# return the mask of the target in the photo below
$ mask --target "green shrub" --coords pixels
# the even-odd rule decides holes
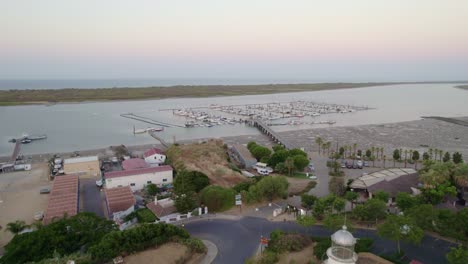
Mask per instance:
[[[201,191],[200,198],[201,202],[208,207],[210,211],[215,212],[223,211],[227,210],[232,207],[235,203],[235,197],[236,193],[233,189],[229,189],[218,186],[211,185],[205,188]]]
[[[201,253],[205,253],[207,250],[206,246],[204,244],[200,239],[196,238],[187,238],[189,239],[185,239],[181,242],[185,245],[192,251],[190,252]]]
[[[136,216],[139,222],[142,223],[152,223],[156,221],[157,219],[157,218],[152,211],[146,208],[144,208],[136,210]]]
[[[101,263],[105,262],[125,252],[129,254],[144,250],[150,247],[162,245],[167,242],[173,237],[178,237],[184,239],[189,238],[189,234],[182,228],[172,225],[161,223],[156,224],[144,224],[122,231],[114,231],[107,234],[103,237],[99,243],[91,247],[89,250],[94,260]]]
[[[299,234],[283,234],[278,236],[274,239],[270,239],[268,246],[268,250],[270,250],[277,253],[288,252],[292,252],[299,251],[303,249],[307,246],[311,244],[312,241],[307,237],[303,235]]]
[[[228,167],[234,171],[239,172],[240,174],[241,170],[233,163],[228,163]]]

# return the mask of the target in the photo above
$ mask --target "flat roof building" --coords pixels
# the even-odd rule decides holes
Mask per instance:
[[[97,156],[89,156],[85,157],[69,158],[64,160],[64,174],[74,174],[79,175],[83,177],[96,177],[100,175],[100,165],[99,160]]]
[[[47,208],[43,220],[43,224],[47,225],[55,218],[62,218],[65,214],[68,216],[73,216],[77,214],[79,210],[79,177],[76,175],[66,175],[64,176],[57,176],[55,177],[51,191],[49,195],[48,207]]]
[[[104,174],[105,180],[105,185],[107,189],[118,187],[130,186],[133,191],[141,190],[148,184],[154,184],[159,186],[173,184],[173,170],[171,166],[167,165],[163,165],[163,166],[144,168],[135,169],[119,171],[115,171],[109,172]]]

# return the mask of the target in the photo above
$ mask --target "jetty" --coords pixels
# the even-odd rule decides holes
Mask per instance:
[[[15,146],[11,157],[9,161],[9,163],[13,163],[13,165],[16,161],[19,155],[21,148],[21,140],[17,140],[15,143]]]
[[[155,131],[149,131],[148,133],[154,138],[160,142],[165,148],[169,148],[170,146],[170,144],[168,143],[160,137],[157,135]]]
[[[185,128],[185,126],[173,124],[162,122],[145,117],[133,114],[134,113],[128,113],[126,114],[120,114],[120,116],[126,118],[135,120],[143,122],[150,124],[156,125],[164,127],[180,127]]]
[[[276,143],[283,146],[287,149],[291,149],[295,148],[293,145],[288,142],[276,132],[269,127],[268,125],[261,121],[257,119],[256,119],[249,121],[248,124],[257,128],[261,131],[260,132],[264,134],[270,138]]]
[[[459,125],[464,126],[468,126],[468,122],[466,121],[454,118],[445,117],[437,116],[424,116],[421,118],[432,119],[442,121]]]

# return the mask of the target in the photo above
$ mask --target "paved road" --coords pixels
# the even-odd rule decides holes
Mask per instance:
[[[104,213],[103,206],[103,195],[100,190],[96,185],[96,179],[80,179],[80,191],[83,209],[82,207],[79,211],[92,212],[99,216],[104,218],[106,217]]]
[[[306,233],[313,236],[329,236],[334,233],[320,226],[316,226],[306,229],[292,222],[271,222],[261,218],[249,217],[245,217],[237,221],[221,219],[203,220],[193,222],[185,224],[187,231],[196,237],[213,242],[218,248],[218,254],[213,263],[234,264],[244,263],[245,260],[255,254],[258,247],[261,235],[268,236],[270,232],[276,229]],[[448,242],[425,236],[419,246],[403,243],[401,245],[402,250],[406,253],[409,258],[418,260],[426,264],[437,264],[446,263],[445,256],[450,247],[455,245]],[[372,252],[376,254],[396,252],[396,243],[391,241],[379,238],[373,230],[357,230],[352,233],[359,238],[367,237],[375,239]]]

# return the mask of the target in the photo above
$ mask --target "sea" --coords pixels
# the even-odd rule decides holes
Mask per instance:
[[[314,125],[276,126],[272,129],[279,131],[286,131],[319,127],[348,126],[389,123],[416,120],[428,115],[456,117],[468,116],[468,91],[453,87],[460,84],[446,83],[430,83],[426,84],[404,84],[361,88],[292,93],[202,98],[180,98],[153,100],[72,103],[51,105],[37,105],[0,107],[0,156],[11,155],[14,144],[8,142],[9,139],[18,137],[25,133],[32,135],[47,134],[47,140],[39,140],[22,146],[22,153],[26,155],[31,154],[68,152],[100,148],[121,144],[127,145],[158,144],[156,140],[147,134],[133,134],[133,128],[141,129],[152,125],[122,117],[121,114],[132,113],[162,122],[183,125],[186,121],[185,117],[175,116],[169,109],[184,109],[208,106],[212,104],[227,105],[236,105],[299,101],[308,101],[369,107],[369,110],[343,114],[331,114],[315,117],[315,121],[331,120],[337,122],[333,125]],[[166,128],[159,135],[167,141],[196,139],[258,134],[257,129],[242,124],[208,127],[189,128],[175,127]],[[28,85],[17,85],[17,89],[64,88],[63,84],[50,85],[46,83]],[[96,87],[96,83],[85,85],[86,81],[83,81],[81,88]],[[132,83],[134,87],[162,84]],[[251,79],[248,83],[239,82],[238,84],[254,84]],[[115,82],[116,86],[130,86]],[[103,83],[101,87],[109,87],[108,83]],[[79,87],[74,84],[69,83],[69,87]],[[5,87],[0,82],[0,87]],[[168,85],[174,84],[168,81]]]

